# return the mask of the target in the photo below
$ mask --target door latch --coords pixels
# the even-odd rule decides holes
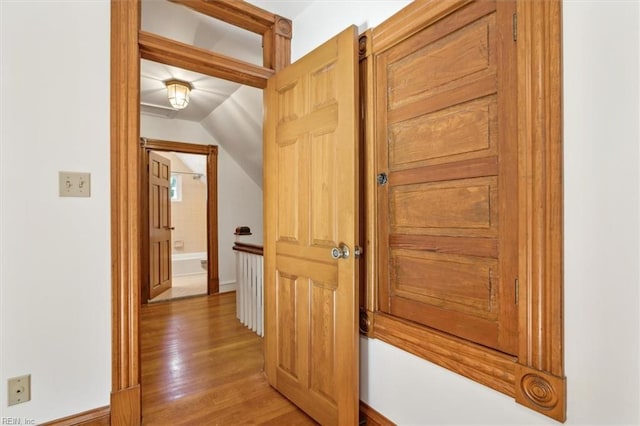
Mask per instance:
[[[382,172],[377,175],[377,181],[378,185],[383,185],[387,183],[388,181],[388,177],[386,173]]]

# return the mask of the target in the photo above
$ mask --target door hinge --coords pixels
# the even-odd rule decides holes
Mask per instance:
[[[373,337],[374,318],[373,312],[369,311],[363,307],[360,307],[359,311],[359,327],[360,333]]]
[[[514,282],[515,290],[515,295],[514,297],[516,306],[519,302],[519,281],[517,277]]]
[[[517,15],[515,12],[512,16],[513,22],[513,41],[517,41]]]

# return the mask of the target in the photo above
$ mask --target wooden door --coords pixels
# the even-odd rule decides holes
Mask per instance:
[[[149,299],[153,298],[171,287],[172,272],[171,267],[171,233],[170,178],[170,160],[150,150],[149,155],[149,239]]]
[[[358,345],[358,261],[352,252],[358,239],[358,165],[357,30],[351,27],[270,79],[266,88],[264,193],[265,199],[265,353],[266,373],[271,384],[321,424],[357,425],[359,396],[358,387],[359,352]],[[352,250],[348,258],[332,259],[332,248],[346,245]]]
[[[401,319],[408,320],[511,354],[516,354],[518,325],[516,305],[518,262],[518,160],[516,124],[516,107],[514,18],[515,2],[485,0],[472,3],[384,52],[376,61],[378,171],[388,175],[388,182],[378,186],[380,310]]]

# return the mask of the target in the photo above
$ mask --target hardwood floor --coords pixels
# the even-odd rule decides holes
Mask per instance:
[[[187,297],[198,296],[207,294],[207,276],[205,271],[205,273],[181,276],[172,276],[172,286],[148,302],[152,303]]]
[[[143,305],[141,312],[141,333],[142,403],[143,425],[315,425],[316,423],[267,384],[263,371],[263,339],[239,323],[235,315],[235,291],[218,295],[178,300],[173,302]]]

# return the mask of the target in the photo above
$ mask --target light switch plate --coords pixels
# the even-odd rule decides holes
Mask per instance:
[[[59,171],[59,197],[91,197],[91,186],[90,173]]]

